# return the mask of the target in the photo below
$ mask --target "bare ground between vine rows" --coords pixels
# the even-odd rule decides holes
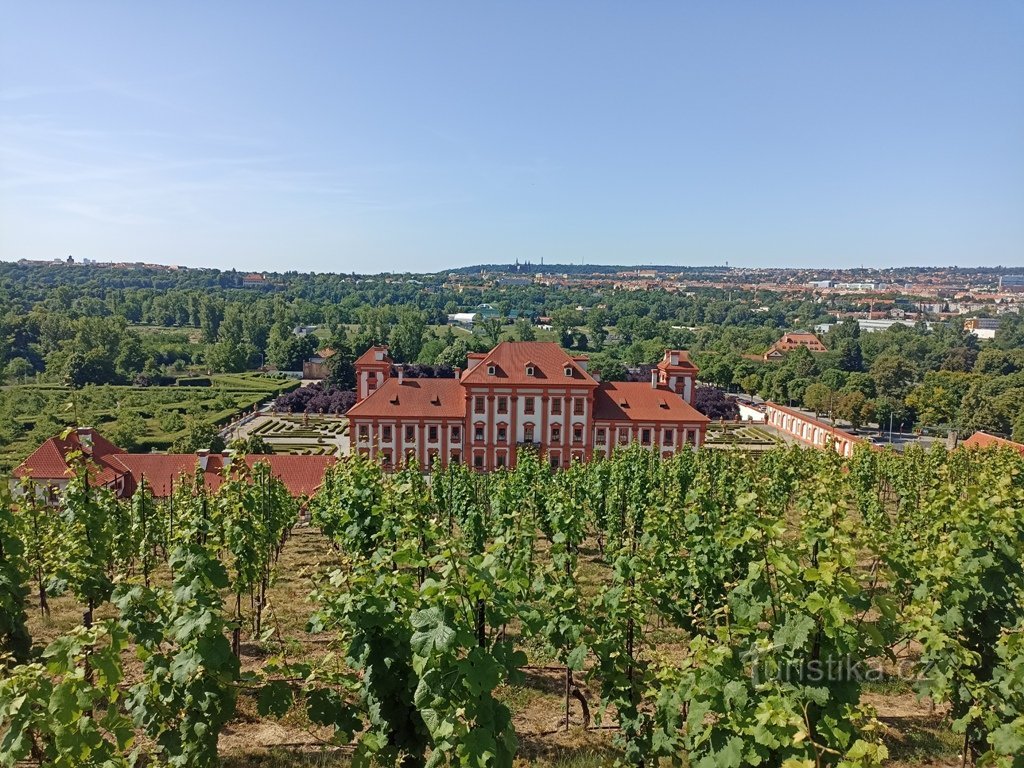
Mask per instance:
[[[327,539],[316,529],[302,525],[296,527],[284,548],[268,593],[269,607],[264,619],[264,629],[276,628],[273,638],[262,644],[243,634],[242,669],[259,670],[266,658],[282,654],[294,662],[321,659],[330,651],[330,636],[308,634],[305,627],[313,608],[307,596],[338,560]],[[564,673],[556,669],[527,669],[525,685],[500,689],[496,694],[511,707],[520,744],[519,763],[574,766],[603,765],[615,758],[610,729],[584,729],[578,703],[573,702],[569,731],[564,730]],[[260,766],[287,768],[310,765],[325,766],[347,764],[349,751],[328,745],[326,731],[311,725],[299,714],[290,714],[280,720],[258,717],[253,696],[244,695],[239,698],[238,714],[221,735],[221,751],[226,767]],[[877,710],[891,756],[891,768],[942,768],[959,765],[959,754],[944,711],[936,711],[910,693],[897,690],[865,693],[863,700]],[[33,590],[29,606],[30,626],[35,642],[43,646],[82,621],[82,608],[71,595],[50,598],[51,618],[41,619]],[[599,591],[607,571],[595,542],[588,541],[580,553],[580,581],[582,592],[590,597]],[[683,657],[684,633],[649,623],[644,632],[660,657],[670,660]],[[125,652],[126,685],[137,679],[141,669],[133,651]],[[598,692],[577,676],[594,715],[598,707]],[[531,665],[555,666],[553,662],[527,647]],[[153,574],[153,583],[167,585],[170,576],[165,566]],[[107,604],[95,612],[98,619],[116,616],[116,609]],[[233,611],[233,597],[225,594],[225,611]],[[605,713],[604,724],[614,723],[614,712]],[[515,638],[520,627],[511,625],[506,630]],[[248,600],[243,598],[243,614],[249,615]]]

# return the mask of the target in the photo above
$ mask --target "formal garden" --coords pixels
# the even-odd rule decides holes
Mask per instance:
[[[222,425],[299,385],[292,380],[254,373],[222,374],[182,380],[175,386],[149,386],[88,385],[80,389],[44,384],[15,385],[0,389],[0,470],[11,470],[42,442],[72,424],[89,425],[127,451],[138,452],[178,450],[189,451],[199,447],[191,443],[204,441]]]

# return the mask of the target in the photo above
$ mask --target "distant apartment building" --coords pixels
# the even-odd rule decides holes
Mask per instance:
[[[896,325],[901,325],[912,328],[916,327],[917,323],[915,321],[902,319],[856,319],[860,332],[869,333],[878,332],[887,330]],[[815,326],[815,331],[819,333],[827,333],[836,323],[824,323]],[[927,329],[931,330],[931,322],[925,322],[924,324]]]
[[[1001,275],[999,285],[1000,289],[1006,291],[1020,291],[1024,292],[1024,274]]]
[[[843,282],[837,283],[833,286],[839,290],[862,291],[876,291],[885,289],[887,287],[885,283],[867,281],[863,282]]]
[[[414,458],[424,469],[443,467],[451,463],[465,463],[477,470],[488,471],[515,466],[517,448],[526,447],[536,450],[553,468],[611,453],[616,446],[637,443],[665,456],[702,445],[709,419],[691,406],[697,369],[684,350],[668,350],[652,372],[650,382],[602,382],[588,372],[586,356],[572,356],[551,342],[503,342],[489,352],[470,354],[467,368],[452,379],[411,379],[394,367],[386,347],[373,347],[356,361],[357,404],[348,412],[352,451],[377,458],[388,468]]]
[[[964,323],[964,330],[970,333],[980,339],[994,339],[996,334],[999,329],[1001,324],[1001,320],[997,318],[969,318]]]

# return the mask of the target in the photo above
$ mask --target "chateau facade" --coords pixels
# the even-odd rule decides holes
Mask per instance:
[[[465,463],[482,472],[514,466],[519,447],[533,447],[555,468],[611,452],[615,446],[638,443],[666,456],[702,445],[709,419],[691,406],[697,369],[684,350],[667,350],[648,382],[603,382],[588,372],[586,356],[571,356],[553,342],[502,342],[488,353],[470,354],[467,368],[449,379],[408,378],[393,363],[385,346],[372,347],[355,362],[358,402],[348,413],[352,451],[377,458],[389,468],[413,458],[425,469],[444,467],[450,463]]]

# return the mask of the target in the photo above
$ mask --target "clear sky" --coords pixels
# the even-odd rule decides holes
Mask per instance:
[[[714,264],[783,266],[1024,265],[1024,2],[1017,0],[670,2],[490,2],[477,0],[413,2],[44,2],[0,1],[0,259],[78,257],[274,270],[355,271],[426,271],[467,264],[544,258],[546,262]]]

